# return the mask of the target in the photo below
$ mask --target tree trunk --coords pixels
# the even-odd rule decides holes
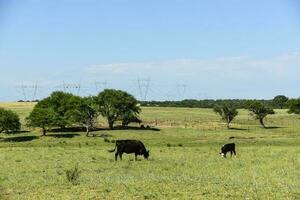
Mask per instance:
[[[229,127],[230,122],[227,122],[227,129],[230,129],[230,125]]]
[[[88,124],[86,127],[86,135],[88,138],[90,130]]]
[[[265,128],[264,122],[262,117],[261,119],[260,117],[259,121],[263,128]]]
[[[110,127],[108,128],[113,129],[113,126],[114,122],[115,121],[111,120],[109,122],[108,120],[109,126]]]
[[[44,128],[42,129],[43,135],[44,136],[46,136],[46,128]]]

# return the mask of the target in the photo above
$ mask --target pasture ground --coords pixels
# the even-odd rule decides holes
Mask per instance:
[[[258,126],[258,122],[252,119],[247,111],[241,109],[239,116],[232,125],[233,129],[228,130],[211,109],[161,108],[143,108],[141,116],[145,123],[157,127],[161,131],[132,129],[124,130],[102,130],[91,133],[91,137],[86,137],[84,132],[52,132],[43,137],[38,129],[12,135],[0,134],[0,199],[138,199],[300,199],[300,121],[299,116],[286,114],[286,110],[276,110],[276,114],[267,118],[266,123],[269,129],[263,129]],[[134,155],[123,155],[123,161],[115,162],[113,153],[106,151],[114,148],[114,144],[109,141],[124,138],[141,139],[150,151],[150,160],[145,160],[141,157],[139,161],[134,161]],[[0,107],[10,108],[20,114],[22,121],[28,115],[34,104],[30,103],[0,103]],[[223,159],[218,155],[221,144],[235,142],[237,146],[237,157]],[[77,165],[80,172],[77,184],[69,182],[66,175],[66,170],[72,170]],[[105,121],[100,119],[100,126],[106,126]],[[112,136],[105,139],[100,136]]]

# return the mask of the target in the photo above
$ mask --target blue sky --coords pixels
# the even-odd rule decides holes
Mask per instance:
[[[271,98],[279,93],[292,97],[298,97],[300,92],[300,3],[296,0],[212,0],[208,1],[192,0],[45,0],[0,0],[0,101],[6,101],[22,99],[23,95],[19,85],[30,86],[38,84],[37,97],[42,98],[54,90],[63,89],[62,84],[81,84],[80,95],[94,94],[104,86],[100,82],[106,82],[107,87],[127,90],[138,98],[164,100],[190,98],[200,99],[207,98]],[[33,89],[24,88],[28,100],[33,96]],[[78,93],[77,89],[70,89],[66,91]],[[145,89],[149,82],[149,90]]]

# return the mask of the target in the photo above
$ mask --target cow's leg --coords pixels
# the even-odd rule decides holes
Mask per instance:
[[[226,158],[226,156],[227,152],[224,153],[224,158]]]
[[[120,160],[122,160],[122,154],[124,153],[119,153]]]
[[[237,151],[233,150],[234,155],[236,156],[236,152]]]
[[[117,161],[118,153],[117,151],[115,154],[115,161]]]
[[[233,151],[230,151],[231,156],[232,158]]]
[[[137,153],[135,153],[135,161],[137,161]]]

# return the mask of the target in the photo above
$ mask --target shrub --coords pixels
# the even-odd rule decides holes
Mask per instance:
[[[300,114],[300,98],[296,99],[292,99],[288,102],[288,106],[289,108],[288,113],[293,114],[291,113],[296,114]]]
[[[3,132],[10,133],[19,131],[21,127],[21,125],[19,117],[16,113],[10,110],[6,110],[2,108],[0,108],[0,133]]]
[[[66,174],[67,180],[74,185],[78,185],[79,183],[79,177],[81,172],[80,171],[78,168],[78,163],[74,168],[74,169],[64,171],[66,172]]]

